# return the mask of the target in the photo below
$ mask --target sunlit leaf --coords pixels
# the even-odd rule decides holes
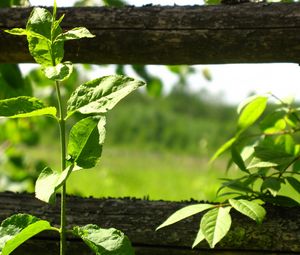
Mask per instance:
[[[238,122],[238,126],[239,130],[244,130],[246,129],[256,122],[258,119],[263,113],[267,105],[267,102],[268,98],[266,97],[257,97],[245,106],[244,107],[239,117]]]
[[[192,249],[193,248],[196,246],[205,239],[205,237],[202,232],[200,228],[195,239],[192,245]]]
[[[231,224],[230,207],[222,208],[224,207],[218,207],[220,208],[215,208],[210,210],[206,213],[203,216],[200,224],[201,230],[210,247],[214,248],[217,243],[227,234],[230,228]]]
[[[26,29],[20,28],[12,28],[14,29],[4,30],[5,32],[13,35],[17,35],[21,36],[22,35],[27,35],[27,33]]]
[[[266,214],[266,212],[264,208],[256,202],[252,201],[249,201],[241,199],[237,200],[238,199],[229,199],[229,202],[233,208],[234,208],[241,213],[256,221],[258,223],[262,223],[263,220]]]
[[[52,30],[52,25],[53,19],[52,15],[47,9],[35,7],[33,10],[28,20],[26,28],[28,32],[27,37],[28,42],[29,50],[31,54],[34,58],[36,62],[46,67],[55,65],[61,62],[64,55],[63,42],[51,43],[53,38],[55,38],[63,31],[58,25],[55,30]]]
[[[62,185],[66,180],[72,171],[73,166],[70,166],[62,172],[57,172],[52,170],[51,168],[47,167],[43,169],[38,178],[35,185],[35,196],[42,201],[53,204],[55,201],[56,196],[56,192]]]
[[[31,215],[25,214],[17,214],[8,218],[1,223],[0,230],[0,255],[9,255],[18,247],[23,243],[32,237],[45,230],[55,230],[51,227],[49,221],[41,220]]]
[[[49,115],[56,116],[56,108],[54,107],[45,107],[43,103],[43,102],[36,98],[32,97],[20,96],[21,97],[7,99],[3,100],[0,100],[0,117],[18,118],[31,117],[45,115]]]
[[[190,205],[180,209],[167,218],[167,220],[162,223],[156,230],[162,228],[180,221],[186,218],[201,212],[211,208],[215,206],[214,205],[208,204],[197,204],[195,205]]]
[[[74,125],[71,130],[70,134],[68,147],[69,161],[76,164],[81,167],[85,169],[91,168],[95,166],[100,158],[102,153],[102,149],[105,137],[105,125],[106,121],[104,116],[101,116],[100,119],[96,117],[89,117],[81,120]]]
[[[63,62],[65,63],[60,63],[55,66],[49,66],[44,69],[45,76],[50,79],[53,80],[58,81],[62,81],[68,79],[71,74],[73,70],[73,64],[70,62]]]
[[[134,251],[128,238],[125,234],[120,231],[113,228],[107,229],[103,229],[95,225],[90,224],[82,227],[75,226],[73,230],[74,234],[82,239],[90,248],[95,254],[100,255],[134,255]]]
[[[258,168],[267,168],[274,167],[278,166],[278,163],[272,162],[262,161],[261,159],[254,157],[249,164],[248,163],[247,169]]]
[[[68,116],[72,115],[73,113],[77,111],[83,114],[102,114],[113,108],[118,102],[140,86],[144,85],[144,82],[127,77],[118,75],[114,75],[110,76],[107,76],[93,80],[82,85],[77,88],[72,94],[68,102]]]
[[[92,34],[91,34],[89,30],[87,28],[83,27],[76,27],[76,28],[69,30],[68,31],[61,34],[56,38],[56,41],[61,41],[74,40],[84,38],[92,38],[96,36]]]
[[[286,179],[288,182],[299,194],[300,196],[300,181],[297,179],[293,177],[286,177]]]
[[[235,137],[233,137],[224,144],[218,149],[210,160],[210,162],[212,162],[225,152],[235,143],[237,138]]]

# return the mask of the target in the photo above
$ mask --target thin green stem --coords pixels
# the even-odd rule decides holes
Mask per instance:
[[[57,97],[59,112],[59,123],[60,133],[61,155],[61,171],[63,171],[66,167],[66,132],[65,125],[64,112],[62,103],[62,99],[60,91],[60,85],[58,81],[57,80],[55,84],[56,86]],[[65,255],[66,253],[66,183],[64,183],[61,189],[61,216],[60,237],[60,255]]]

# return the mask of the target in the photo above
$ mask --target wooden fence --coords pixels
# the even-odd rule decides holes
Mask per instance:
[[[161,224],[163,220],[176,210],[182,207],[197,202],[181,202],[147,201],[135,199],[103,199],[68,197],[67,217],[69,230],[74,225],[83,225],[93,223],[106,228],[113,227],[120,229],[128,235],[136,250],[136,255],[188,255],[205,254],[226,255],[243,254],[247,255],[262,254],[300,254],[300,208],[287,208],[268,206],[267,211],[267,216],[263,224],[259,225],[238,213],[233,214],[232,229],[215,250],[210,250],[204,242],[194,249],[190,249],[197,232],[201,215],[197,215],[188,219],[161,230],[155,231],[156,227]],[[49,221],[53,224],[59,224],[59,198],[55,207],[39,201],[29,194],[0,193],[0,220],[18,212],[29,213]],[[20,247],[13,255],[48,255],[58,254],[58,236],[45,232]],[[80,240],[68,237],[69,249],[67,254],[80,255],[92,254]]]
[[[267,3],[236,5],[171,7],[151,6],[138,8],[128,7],[118,9],[112,8],[59,8],[59,14],[66,13],[65,19],[62,24],[65,29],[85,25],[96,35],[95,39],[66,42],[66,59],[78,63],[117,64],[199,64],[289,62],[300,63],[300,3],[271,4]],[[195,216],[182,222],[156,232],[155,229],[170,213],[190,203],[184,202],[147,201],[132,199],[85,199],[70,196],[67,209],[69,226],[94,223],[104,227],[115,227],[124,231],[132,241],[137,255],[179,255],[214,254],[218,255],[241,254],[249,255],[264,254],[300,254],[300,208],[269,207],[266,221],[260,226],[238,213],[234,214],[232,230],[213,251],[204,243],[194,250],[190,248],[198,228],[200,216]],[[28,213],[47,219],[55,224],[59,223],[59,207],[45,204],[35,199],[33,195],[23,194],[0,193],[0,220],[19,212]],[[0,30],[0,63],[14,63],[33,62],[24,43],[26,38],[16,38]],[[49,255],[58,254],[58,236],[45,232],[26,243],[13,254],[17,255]],[[0,29],[9,29],[15,27],[24,27],[31,8],[16,8],[14,9],[0,9]],[[92,254],[80,240],[68,237],[69,249],[67,254],[82,255]]]

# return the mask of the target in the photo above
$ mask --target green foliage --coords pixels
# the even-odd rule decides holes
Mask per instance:
[[[214,248],[217,243],[226,235],[230,228],[231,224],[231,218],[229,213],[231,208],[229,207],[219,207],[208,211],[206,214],[204,214],[201,220],[200,227],[203,234],[205,238],[209,244],[211,248]]]
[[[5,99],[18,96],[21,95],[31,96],[32,94],[32,89],[30,85],[24,82],[21,72],[18,66],[13,64],[0,64],[0,82],[1,88],[0,95],[0,99]]]
[[[293,167],[300,160],[299,138],[298,133],[300,130],[299,108],[295,107],[280,100],[272,95],[257,95],[249,98],[242,102],[238,108],[239,116],[235,135],[219,148],[212,158],[212,161],[227,151],[231,151],[231,157],[229,161],[229,165],[234,164],[242,173],[241,177],[233,179],[225,178],[221,186],[218,191],[220,197],[228,197],[222,204],[213,206],[202,217],[199,230],[193,245],[193,247],[205,239],[212,248],[226,235],[230,228],[231,224],[230,210],[233,208],[251,219],[255,220],[258,224],[262,223],[267,211],[260,204],[267,203],[284,206],[299,206],[299,196],[295,198],[291,196],[284,196],[280,194],[283,185],[289,184],[299,195],[300,188],[299,173],[297,166]],[[267,102],[271,96],[280,103],[272,108],[271,112],[267,112]],[[160,226],[168,226],[168,220]],[[259,120],[259,125],[255,125]],[[177,215],[180,211],[173,214]]]
[[[73,113],[78,112],[82,114],[103,114],[110,110],[123,98],[139,87],[145,84],[144,82],[131,78],[118,75],[112,75],[96,79],[86,83],[78,87],[71,96],[68,102],[68,117],[70,117]]]
[[[51,227],[49,221],[41,220],[31,215],[23,214],[17,214],[8,218],[1,223],[0,230],[0,255],[8,255],[12,253],[16,248],[29,239],[34,236],[43,231],[48,230],[56,230],[55,228]]]
[[[213,205],[209,204],[198,204],[194,205],[191,205],[183,208],[179,210],[174,213],[162,224],[155,230],[157,230],[164,227],[175,223],[193,215],[214,207]]]
[[[61,93],[61,82],[69,78],[73,70],[72,62],[61,62],[64,56],[64,41],[77,39],[94,37],[85,27],[79,27],[63,32],[60,26],[63,16],[56,20],[56,4],[54,0],[53,14],[43,8],[34,8],[31,13],[25,29],[15,28],[6,32],[15,35],[26,35],[30,52],[37,63],[41,65],[44,75],[51,80],[55,81],[54,88],[57,95],[57,106],[46,107],[42,101],[34,97],[21,96],[0,100],[0,116],[11,118],[25,118],[46,115],[52,116],[58,124],[60,131],[61,159],[61,172],[55,171],[48,167],[44,168],[37,179],[35,187],[36,197],[47,203],[54,203],[57,191],[61,186],[61,222],[60,229],[54,229],[60,231],[60,255],[65,255],[66,249],[66,183],[73,170],[80,168],[89,168],[94,167],[101,156],[105,135],[105,127],[106,119],[103,115],[111,109],[123,98],[145,83],[123,76],[110,76],[99,78],[81,85],[71,96],[68,102],[68,117],[77,112],[86,114],[84,118],[75,123],[68,134],[66,128],[65,105]],[[30,215],[17,215],[4,221],[0,228],[0,255],[7,255],[29,238],[44,230],[54,230],[48,222],[40,220]],[[89,225],[81,228],[77,227],[74,232],[84,240],[96,254],[134,254],[133,250],[127,237],[119,231],[114,229],[105,230],[93,225]],[[7,75],[0,76],[4,82],[21,78],[10,76],[13,71],[18,74],[18,68],[13,70]],[[66,142],[67,135],[69,135],[69,144],[67,149]]]
[[[120,231],[113,228],[108,229],[104,229],[100,228],[96,225],[91,224],[81,227],[74,227],[73,231],[75,235],[79,237],[90,247],[92,251],[94,251],[96,255],[129,255],[134,254],[133,249],[127,236]]]
[[[64,184],[71,173],[73,169],[73,167],[69,167],[63,171],[61,172],[56,172],[51,169],[52,168],[46,167],[41,172],[36,182],[35,187],[36,198],[47,203],[53,204],[55,203],[56,195],[56,191]]]
[[[91,168],[95,166],[102,153],[102,149],[105,138],[105,127],[106,121],[105,117],[100,117],[100,119],[95,117],[88,117],[77,122],[71,129],[68,147],[69,158],[68,161],[79,166],[80,167],[86,169]]]
[[[0,101],[0,116],[2,117],[17,118],[32,117],[36,116],[45,115],[56,116],[56,108],[54,107],[46,107],[43,103],[43,102],[36,98],[32,97],[20,96],[21,97],[7,99],[3,100]]]

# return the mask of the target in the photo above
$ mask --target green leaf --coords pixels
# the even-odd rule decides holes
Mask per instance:
[[[0,117],[18,118],[31,117],[37,116],[46,115],[56,116],[56,108],[54,107],[45,107],[42,101],[34,97],[20,96],[21,97],[7,99],[3,100],[0,100]]]
[[[262,146],[257,146],[254,148],[255,152],[255,157],[260,159],[261,161],[274,163],[278,165],[284,165],[289,164],[293,161],[295,157],[293,155],[281,150],[271,148]]]
[[[267,101],[268,99],[269,98],[260,96],[261,97],[258,97],[253,100],[245,106],[244,107],[239,117],[238,122],[238,129],[242,131],[246,129],[256,122],[256,121],[263,113],[267,105]]]
[[[73,64],[70,62],[63,62],[65,63],[60,63],[55,66],[50,66],[45,68],[44,71],[46,77],[52,80],[58,81],[62,81],[68,79],[71,74],[73,70]]]
[[[247,169],[258,168],[269,168],[278,166],[278,164],[273,162],[261,161],[261,159],[254,157],[251,161],[247,167]]]
[[[4,30],[5,32],[13,35],[24,36],[22,35],[27,35],[27,33],[26,29],[20,28],[15,28],[8,30]]]
[[[76,164],[81,167],[85,169],[91,168],[95,166],[100,158],[102,153],[102,149],[105,137],[105,128],[106,120],[104,116],[101,116],[100,119],[96,117],[89,117],[81,120],[73,126],[70,132],[68,147],[69,161]]]
[[[78,236],[90,247],[92,251],[96,253],[96,255],[134,255],[134,251],[127,236],[120,231],[113,228],[107,229],[103,229],[95,225],[90,224],[82,227],[75,226],[73,230],[74,235]]]
[[[293,177],[286,177],[286,179],[291,186],[300,194],[300,181]]]
[[[31,215],[23,214],[17,214],[10,217],[3,221],[0,227],[0,255],[8,255],[12,252],[23,243],[32,237],[45,230],[55,230],[50,225],[48,221],[41,220]]]
[[[5,99],[15,97],[17,97],[21,95],[24,96],[31,96],[32,94],[32,89],[31,84],[28,83],[24,81],[22,74],[18,65],[14,64],[0,64],[0,82],[1,86],[0,95],[0,99]]]
[[[55,41],[61,41],[74,40],[84,38],[92,38],[96,36],[92,34],[91,34],[89,30],[87,28],[83,27],[77,27],[59,35],[56,39]]]
[[[272,196],[262,196],[262,200],[264,200],[264,201],[272,204],[275,205],[286,207],[291,207],[298,206],[300,205],[299,202],[298,202],[291,198],[286,196],[277,195],[276,197]]]
[[[56,192],[62,185],[65,182],[72,171],[74,166],[70,166],[62,172],[56,172],[51,169],[51,168],[47,167],[43,169],[38,178],[35,185],[35,196],[42,201],[52,204],[55,203],[56,193]]]
[[[286,112],[281,110],[282,111],[275,111],[267,115],[259,124],[260,128],[264,133],[269,134],[275,133],[279,131],[284,130],[286,126],[286,123],[284,119]]]
[[[198,204],[194,205],[190,205],[183,208],[177,211],[167,218],[167,220],[162,223],[156,230],[167,226],[175,223],[193,215],[214,207],[214,205],[208,204]]]
[[[43,8],[34,8],[30,16],[26,27],[28,44],[30,53],[34,58],[36,62],[45,67],[55,65],[61,62],[64,55],[63,42],[59,41],[52,44],[54,38],[61,34],[62,30],[60,26],[56,26],[56,29],[52,30],[52,26],[53,20],[52,14],[47,10]]]
[[[249,171],[248,171],[242,158],[241,155],[235,146],[232,146],[231,149],[231,153],[233,162],[239,167],[239,169],[247,173],[249,173]]]
[[[212,209],[203,215],[200,225],[201,230],[210,247],[214,248],[217,243],[226,235],[230,228],[231,224],[230,207],[222,208],[224,207],[218,207],[220,208],[216,208]]]
[[[238,200],[234,199],[229,199],[229,202],[233,208],[234,208],[241,213],[256,221],[256,222],[260,224],[263,220],[266,214],[266,213],[265,209],[256,202],[254,201],[249,201],[241,199]]]
[[[72,94],[68,102],[68,117],[77,111],[83,114],[102,114],[113,108],[120,100],[145,83],[128,77],[116,75],[111,76],[107,76],[93,80],[82,85],[77,88]]]
[[[276,196],[281,187],[281,180],[279,178],[271,177],[267,177],[263,182],[261,186],[261,190],[263,191],[266,190],[270,191],[270,193],[274,196]]]
[[[254,191],[245,184],[239,180],[237,179],[238,180],[233,179],[235,180],[229,180],[225,182],[222,183],[222,185],[217,192],[218,194],[222,189],[227,188],[229,188],[233,190],[240,191],[246,193],[254,193]]]
[[[236,137],[233,137],[224,144],[218,149],[210,160],[210,162],[212,162],[216,159],[226,151],[234,144],[237,139]]]
[[[200,228],[195,239],[193,243],[192,248],[194,248],[196,246],[205,239],[205,237],[202,232]]]

